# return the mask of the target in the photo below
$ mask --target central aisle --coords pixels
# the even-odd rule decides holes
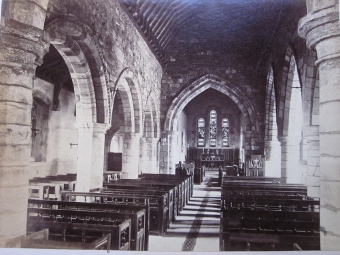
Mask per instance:
[[[150,236],[149,245],[149,251],[159,251],[168,252],[185,251],[214,252],[219,251],[219,234],[220,212],[220,203],[221,189],[217,184],[218,171],[211,171],[206,173],[203,183],[200,185],[194,185],[193,196],[189,202],[177,218],[175,222],[171,224],[169,229],[164,237],[156,236]]]

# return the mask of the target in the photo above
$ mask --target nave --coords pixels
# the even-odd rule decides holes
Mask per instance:
[[[76,238],[82,247],[95,246],[109,232],[119,238],[106,238],[107,247],[113,241],[113,249],[150,250],[148,237],[165,240],[184,228],[177,225],[183,218],[188,227],[179,244],[178,251],[190,241],[196,240],[195,250],[199,248],[197,229],[203,230],[200,214],[215,197],[205,200],[206,190],[192,198],[190,177],[177,179],[177,164],[190,165],[199,173],[209,168],[224,167],[227,174],[236,174],[250,182],[245,184],[234,177],[227,179],[222,189],[220,251],[232,250],[233,241],[247,230],[246,237],[269,235],[271,242],[264,238],[269,249],[279,250],[282,234],[293,250],[292,240],[303,248],[304,239],[314,245],[313,250],[340,250],[340,198],[340,174],[340,113],[340,52],[339,1],[333,0],[238,0],[173,0],[161,1],[139,0],[29,0],[1,0],[0,44],[1,61],[0,68],[0,177],[0,248],[24,247],[25,241],[31,244],[30,235],[39,231],[45,239],[46,228],[58,243]],[[303,193],[287,190],[295,185],[303,185]],[[262,183],[272,189],[263,191]],[[245,251],[250,241],[243,241]],[[188,209],[196,204],[195,213]],[[268,212],[276,216],[268,220]],[[252,187],[259,187],[255,196]],[[78,204],[86,197],[88,203]],[[274,178],[280,182],[270,183]]]
[[[163,237],[159,236],[150,236],[150,251],[158,251],[177,252],[184,251],[207,252],[215,252],[219,251],[219,238],[220,216],[220,205],[221,189],[218,185],[218,171],[210,171],[206,173],[203,182],[199,185],[194,185],[193,195],[186,207],[182,210]]]

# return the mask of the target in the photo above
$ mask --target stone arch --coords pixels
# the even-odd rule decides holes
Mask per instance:
[[[77,110],[82,112],[87,122],[110,124],[111,120],[111,101],[109,87],[109,81],[106,66],[102,52],[90,28],[89,28],[73,17],[67,16],[62,16],[54,19],[46,23],[45,29],[50,37],[50,43],[56,48],[63,58],[68,66],[75,89]]]
[[[152,106],[150,102],[146,105],[144,120],[144,128],[143,132],[144,132],[143,136],[147,138],[153,138],[154,132],[154,119],[153,115]]]
[[[252,104],[245,94],[238,88],[229,85],[224,79],[214,75],[208,74],[198,79],[191,84],[182,91],[173,102],[168,111],[166,117],[164,128],[165,131],[175,131],[174,129],[177,125],[177,119],[179,114],[190,101],[199,94],[208,89],[212,88],[226,95],[232,99],[239,108],[242,113],[244,119],[244,123],[250,130],[255,131],[257,130],[258,122],[256,113]]]
[[[280,144],[278,140],[277,124],[276,97],[274,80],[274,73],[272,65],[270,65],[268,70],[267,79],[266,90],[265,113],[265,150],[264,152],[266,156],[266,176],[281,177],[281,149]]]
[[[270,64],[267,76],[266,93],[266,99],[265,112],[266,116],[265,123],[265,140],[267,141],[271,141],[273,140],[272,131],[273,126],[273,122],[276,122],[276,101],[275,94],[274,77],[274,73],[273,68]]]
[[[136,133],[141,133],[143,128],[142,123],[142,112],[141,95],[136,76],[133,71],[129,68],[125,68],[120,74],[115,85],[115,92],[119,92],[122,102],[123,106],[124,116],[125,132]]]
[[[304,125],[308,126],[309,125],[315,125],[314,117],[320,113],[318,113],[319,103],[318,99],[319,95],[318,87],[317,66],[314,64],[317,60],[317,55],[315,51],[306,48],[306,51],[302,59],[297,59],[297,65],[301,79],[302,88],[303,104],[304,121]]]
[[[156,102],[155,98],[151,95],[150,100],[150,106],[152,115],[153,129],[153,138],[159,138],[160,136],[160,128],[159,123],[160,115],[159,117],[160,112],[156,104]]]
[[[294,72],[296,64],[296,60],[293,49],[289,46],[286,51],[285,55],[285,59],[282,76],[281,86],[279,90],[279,99],[277,103],[279,111],[278,112],[280,121],[278,124],[278,128],[279,136],[287,136],[288,132],[289,120],[290,102],[292,90],[294,76]],[[301,82],[299,70],[298,68],[298,76],[300,83],[301,87]]]
[[[279,138],[281,145],[281,177],[283,182],[292,183],[305,183],[306,169],[302,160],[303,142],[302,132],[303,130],[303,125],[302,120],[304,115],[302,101],[302,96],[301,69],[298,68],[295,55],[292,47],[288,45],[284,59],[285,61],[282,67],[281,85],[278,98],[279,118],[280,122],[278,124]],[[300,88],[301,90],[297,92],[296,88]],[[289,123],[294,120],[294,123]]]

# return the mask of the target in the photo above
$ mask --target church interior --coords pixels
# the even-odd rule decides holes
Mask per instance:
[[[29,0],[2,0],[0,32],[0,248],[91,249],[145,251],[301,251],[310,250],[333,251],[340,250],[340,42],[339,1],[335,0]]]

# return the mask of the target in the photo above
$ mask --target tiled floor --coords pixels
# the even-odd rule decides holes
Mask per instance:
[[[217,181],[218,171],[210,171],[212,172],[207,172],[203,182],[201,185],[194,185],[194,189],[193,196],[189,202],[177,218],[175,222],[171,224],[169,229],[164,237],[154,236],[150,236],[149,245],[149,251],[161,251],[165,252],[188,251],[213,252],[219,251],[219,245],[220,201],[220,187],[217,186]]]

